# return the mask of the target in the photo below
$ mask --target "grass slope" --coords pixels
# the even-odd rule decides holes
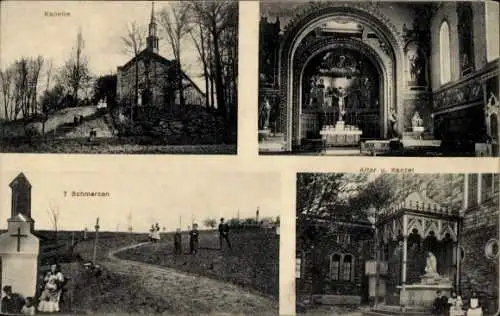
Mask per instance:
[[[63,313],[82,314],[121,314],[125,313],[138,314],[189,315],[221,313],[256,315],[277,315],[277,305],[266,301],[257,301],[225,287],[211,288],[212,284],[188,277],[178,281],[183,283],[182,292],[176,292],[175,287],[164,286],[165,274],[151,275],[132,267],[120,267],[106,257],[109,251],[148,240],[146,234],[136,234],[103,232],[99,235],[96,261],[105,267],[98,278],[85,270],[80,262],[62,263],[62,272],[70,278],[61,307]],[[233,231],[232,241],[234,249],[221,252],[218,248],[218,235],[213,232],[201,232],[200,241],[201,250],[197,256],[184,255],[177,257],[172,256],[173,243],[172,234],[162,234],[162,240],[159,244],[151,245],[119,253],[118,257],[171,267],[175,269],[234,283],[245,287],[249,290],[253,289],[278,297],[278,241],[273,231]],[[84,260],[92,259],[95,234],[89,231],[87,240],[79,242],[75,250]],[[71,245],[72,232],[58,232],[58,244]],[[46,239],[43,244],[55,243],[54,232],[40,232]],[[187,234],[183,235],[183,250],[188,250]],[[75,239],[83,239],[83,232],[75,232]],[[213,263],[214,270],[206,270],[208,262]],[[153,285],[146,280],[156,280]]]
[[[279,273],[279,240],[273,230],[256,229],[250,230],[233,231],[230,237],[232,249],[219,250],[219,237],[217,232],[211,231],[200,231],[199,252],[195,255],[189,255],[189,239],[187,234],[183,234],[183,255],[173,255],[173,235],[164,235],[162,241],[158,244],[152,244],[142,247],[128,250],[117,255],[120,258],[138,261],[171,268],[224,281],[228,281],[248,289],[257,291],[276,298],[278,297],[279,289],[278,277]]]

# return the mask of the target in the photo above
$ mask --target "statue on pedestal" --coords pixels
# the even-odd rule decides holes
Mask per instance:
[[[394,109],[391,109],[390,111],[388,121],[389,119],[389,138],[398,138],[398,132],[396,128],[397,119],[397,115]]]
[[[421,117],[419,112],[417,111],[416,111],[413,116],[411,122],[412,120],[412,127],[422,127],[423,125],[423,121]]]
[[[425,272],[425,276],[439,277],[439,275],[437,271],[437,262],[436,258],[432,252],[428,252],[427,254]]]
[[[269,119],[270,115],[271,107],[270,103],[267,97],[265,97],[260,109],[259,114],[259,129],[262,130],[267,129],[269,126]]]

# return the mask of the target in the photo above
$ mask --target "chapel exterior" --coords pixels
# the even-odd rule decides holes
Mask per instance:
[[[406,175],[388,174],[380,176],[396,189],[394,203],[380,211],[377,220],[373,223],[348,220],[336,221],[318,221],[318,225],[329,226],[329,233],[311,247],[305,248],[298,239],[297,248],[296,292],[298,301],[313,299],[324,304],[335,304],[376,303],[380,306],[410,309],[430,310],[429,306],[412,295],[411,288],[416,284],[420,287],[426,264],[426,253],[433,252],[437,260],[438,274],[449,283],[443,287],[443,293],[449,296],[452,290],[460,291],[466,305],[473,291],[477,292],[485,315],[494,315],[499,309],[499,203],[499,174],[432,174]]]
[[[125,106],[136,105],[140,107],[152,106],[170,110],[179,105],[179,92],[176,73],[177,69],[177,60],[169,60],[159,55],[159,39],[157,35],[157,25],[153,7],[151,13],[151,19],[149,25],[149,34],[146,40],[146,48],[125,64],[117,68],[117,103]],[[205,95],[193,81],[184,73],[182,73],[185,105],[198,106],[205,106]],[[136,69],[138,72],[138,97],[135,101],[136,87]]]
[[[316,114],[315,101],[311,94],[314,87],[325,86],[320,80],[327,75],[344,73],[343,83],[338,80],[331,85],[351,85],[349,95],[332,94],[330,105],[326,104],[324,108],[326,120],[333,122],[340,119],[344,125],[361,130],[361,141],[389,140],[393,136],[391,123],[401,138],[418,140],[422,143],[440,141],[442,148],[464,153],[475,153],[475,144],[491,142],[494,156],[498,154],[498,141],[500,137],[498,126],[499,21],[498,5],[495,1],[473,2],[360,2],[326,1],[308,2],[274,1],[261,4],[259,86],[259,106],[267,99],[272,103],[271,125],[278,151],[293,152],[302,150],[311,139],[315,138],[322,123]],[[339,105],[345,107],[345,113],[340,113]],[[263,141],[260,150],[266,150]]]

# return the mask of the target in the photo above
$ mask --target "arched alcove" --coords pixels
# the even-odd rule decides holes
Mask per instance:
[[[381,105],[384,115],[380,120],[382,128],[382,137],[387,137],[387,127],[385,123],[386,113],[391,109],[396,109],[398,117],[403,117],[403,110],[397,99],[397,91],[402,90],[403,78],[403,71],[395,71],[404,68],[402,64],[402,37],[391,22],[373,6],[369,4],[344,4],[328,2],[306,5],[302,13],[297,15],[287,26],[283,35],[283,40],[279,52],[279,71],[280,101],[282,129],[285,133],[286,149],[291,151],[293,145],[300,145],[300,122],[299,118],[300,112],[301,78],[304,67],[304,51],[310,51],[315,47],[316,52],[322,50],[326,46],[339,45],[340,42],[348,43],[349,41],[344,38],[333,37],[329,43],[321,43],[321,39],[314,39],[311,35],[326,22],[341,19],[360,24],[369,29],[376,35],[378,44],[371,48],[378,59],[385,60],[382,64],[386,75],[383,81],[385,96]],[[368,45],[365,36],[356,41],[352,41],[350,49],[368,51],[373,42]]]

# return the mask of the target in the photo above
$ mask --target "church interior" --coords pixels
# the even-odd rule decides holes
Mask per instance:
[[[293,153],[353,154],[437,156],[498,156],[498,123],[498,33],[498,3],[494,2],[306,2],[290,2],[274,1],[261,3],[259,51],[259,149],[262,154]]]

